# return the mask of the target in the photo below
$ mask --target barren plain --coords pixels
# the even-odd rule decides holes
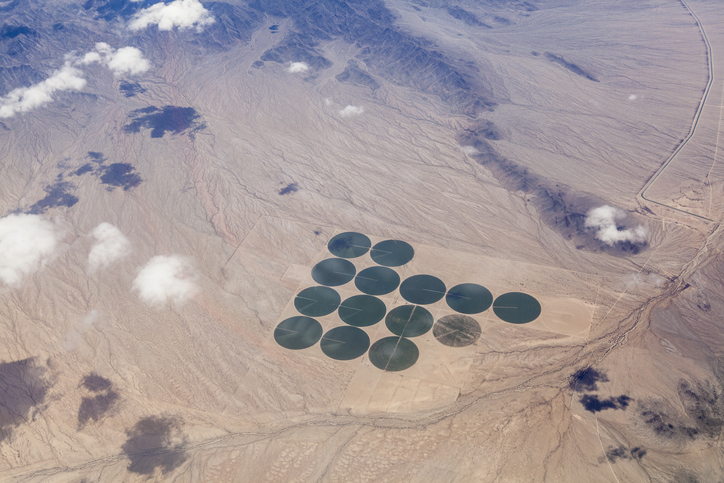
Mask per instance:
[[[195,0],[53,2],[0,1],[0,419],[0,480],[30,482],[100,481],[549,482],[712,482],[724,479],[724,266],[722,217],[724,186],[724,11],[717,0],[450,2],[432,0],[199,2]],[[436,301],[422,304],[435,320],[461,321],[444,293],[456,284],[480,284],[494,297],[522,292],[536,298],[541,310],[530,323],[507,323],[500,302],[474,315],[469,340],[447,343],[440,323],[410,338],[420,354],[403,370],[381,370],[372,349],[346,361],[330,358],[321,342],[294,351],[279,344],[278,324],[299,314],[298,293],[320,284],[312,270],[332,256],[330,239],[348,232],[364,234],[373,246],[388,239],[408,243],[415,256],[390,270],[399,275],[400,288],[376,295],[388,311],[410,303],[401,286],[415,275],[433,275],[445,285]],[[383,320],[353,332],[371,343],[400,336]],[[337,308],[313,317],[324,331],[349,326]],[[378,266],[373,248],[352,259],[353,275]],[[351,277],[333,289],[343,301],[362,293]]]

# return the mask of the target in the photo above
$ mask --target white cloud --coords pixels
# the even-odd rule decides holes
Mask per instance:
[[[365,112],[364,111],[363,107],[359,106],[347,105],[346,107],[339,111],[340,116],[345,117],[349,117],[359,115],[360,115]]]
[[[82,72],[71,64],[68,60],[62,68],[53,72],[49,78],[41,82],[28,87],[17,88],[11,91],[4,97],[0,99],[0,118],[8,118],[13,116],[19,112],[26,112],[42,106],[53,101],[53,96],[57,91],[76,90],[80,90],[85,86],[86,81],[82,76]]]
[[[100,62],[102,59],[101,55],[97,52],[90,52],[85,54],[83,58],[77,62],[83,65],[87,65],[91,63]],[[101,43],[95,45],[99,46]]]
[[[310,67],[307,63],[303,62],[292,62],[289,67],[288,70],[289,73],[304,73],[309,71]]]
[[[95,237],[97,241],[90,250],[88,261],[88,268],[91,273],[99,269],[106,268],[129,254],[131,250],[129,240],[122,234],[118,228],[111,224],[104,222],[96,227],[91,233]]]
[[[333,102],[330,98],[325,98],[324,101],[325,106],[331,106]]]
[[[628,98],[629,101],[634,101],[639,97],[635,94],[631,94]]]
[[[43,81],[28,87],[16,88],[0,99],[0,118],[9,118],[18,113],[26,112],[43,106],[53,101],[56,92],[71,90],[79,91],[85,87],[86,83],[83,72],[79,67],[93,63],[102,62],[113,71],[116,76],[140,74],[150,69],[151,65],[149,61],[143,57],[143,53],[139,49],[132,47],[124,47],[117,50],[112,49],[107,43],[96,43],[96,51],[86,53],[80,60],[72,53],[66,55],[63,67],[53,72],[50,77]]]
[[[91,63],[102,62],[118,77],[125,74],[130,75],[135,75],[143,73],[149,70],[151,66],[150,62],[143,57],[143,52],[134,47],[123,47],[117,50],[112,49],[107,43],[101,42],[95,45],[96,51],[87,53],[83,58],[78,61],[79,64],[86,65]]]
[[[55,252],[58,241],[58,235],[53,224],[45,220],[38,215],[18,214],[13,214],[0,219],[0,280],[6,285],[12,287],[18,287],[25,277],[41,269],[48,262]]]
[[[180,305],[201,290],[195,282],[198,277],[193,265],[193,261],[189,258],[176,255],[170,256],[155,256],[140,270],[132,285],[133,290],[137,291],[140,299],[145,303],[152,306],[161,306],[171,301]]]
[[[603,205],[588,212],[585,222],[585,226],[596,229],[596,238],[611,246],[618,242],[623,242],[642,243],[646,241],[647,231],[645,227],[640,225],[634,228],[619,229],[617,222],[626,219],[626,214],[623,210],[607,205]]]
[[[481,153],[474,147],[472,146],[467,145],[469,146],[461,146],[461,151],[464,153],[469,156],[473,156]]]
[[[133,75],[140,74],[149,70],[150,68],[150,62],[144,58],[142,53],[139,49],[132,47],[124,47],[117,50],[111,57],[107,65],[116,75],[125,74]]]
[[[158,30],[171,30],[176,27],[180,29],[190,28],[195,26],[197,31],[201,31],[203,27],[213,24],[215,20],[208,10],[207,11],[198,0],[176,0],[168,4],[160,3],[155,4],[136,13],[129,24],[129,29],[133,31],[142,30],[152,25],[158,25]]]

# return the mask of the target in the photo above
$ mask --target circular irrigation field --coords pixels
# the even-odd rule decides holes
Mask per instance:
[[[288,349],[295,350],[305,349],[310,347],[317,343],[322,336],[323,329],[320,323],[313,318],[302,316],[296,316],[284,320],[277,326],[274,333],[274,337],[277,343],[281,346]]]
[[[321,285],[330,286],[338,286],[343,285],[349,282],[355,277],[356,271],[355,265],[346,259],[338,258],[329,258],[317,263],[313,268],[311,274],[314,280]]]
[[[334,236],[328,243],[328,248],[329,252],[338,257],[343,258],[356,258],[365,255],[369,250],[371,246],[371,241],[366,235],[354,232],[346,232]]]
[[[481,336],[482,330],[478,322],[470,316],[453,314],[442,317],[438,320],[433,327],[433,336],[442,344],[449,347],[465,347],[474,344]]]
[[[299,313],[311,317],[318,317],[328,315],[334,312],[340,304],[341,298],[337,291],[328,287],[320,286],[310,287],[301,291],[296,297],[294,301],[295,307]]]
[[[419,357],[419,350],[415,344],[410,340],[403,337],[387,337],[377,341],[370,347],[369,354],[370,362],[376,367],[382,370],[389,371],[401,371],[410,368],[416,363]]]
[[[432,314],[426,309],[422,307],[414,305],[405,305],[394,308],[390,311],[385,318],[386,326],[393,334],[404,337],[414,337],[422,335],[426,333],[432,328],[434,320]]]
[[[355,286],[361,292],[370,295],[384,295],[393,292],[400,285],[400,275],[395,271],[386,267],[379,266],[367,268],[359,272],[355,279]]]
[[[432,304],[442,299],[446,294],[446,286],[439,278],[429,275],[415,275],[406,279],[400,286],[400,295],[407,301],[413,304],[422,305]]]
[[[527,294],[520,292],[509,292],[496,298],[493,304],[493,310],[497,317],[506,322],[517,324],[523,324],[531,322],[537,318],[541,312],[541,305],[535,298]]]
[[[488,289],[480,285],[472,283],[466,283],[454,286],[448,292],[446,296],[446,302],[449,307],[457,312],[464,314],[477,314],[485,311],[493,304],[493,295]]]
[[[333,359],[338,360],[351,360],[359,357],[366,353],[370,345],[370,339],[366,332],[356,327],[348,326],[340,326],[332,329],[325,333],[321,339],[320,346],[324,354]]]
[[[414,250],[411,245],[403,241],[397,240],[385,240],[375,245],[370,251],[370,255],[373,261],[379,265],[390,267],[396,267],[404,265],[414,258]]]
[[[368,295],[357,295],[344,300],[339,307],[338,313],[342,321],[349,325],[359,327],[366,327],[376,324],[384,318],[387,311],[387,307],[383,301],[375,297]]]

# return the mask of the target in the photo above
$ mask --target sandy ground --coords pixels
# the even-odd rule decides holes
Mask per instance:
[[[8,392],[22,402],[27,387],[42,388],[3,421],[0,443],[0,480],[9,481],[481,481],[717,481],[724,472],[721,432],[724,418],[721,253],[722,127],[724,15],[717,1],[688,1],[709,35],[714,62],[713,83],[694,136],[650,189],[650,198],[713,219],[710,223],[642,200],[636,196],[689,131],[707,79],[707,64],[699,29],[680,2],[660,0],[641,7],[612,2],[557,4],[500,29],[472,32],[432,8],[392,1],[401,24],[450,52],[477,59],[487,70],[491,89],[507,100],[486,116],[504,132],[495,149],[541,175],[634,212],[648,231],[648,247],[625,258],[580,249],[544,223],[525,195],[510,192],[454,141],[470,120],[452,115],[438,100],[387,82],[378,91],[341,84],[334,79],[355,49],[337,42],[323,47],[336,66],[327,71],[295,74],[272,62],[257,70],[250,66],[276,39],[264,27],[247,46],[198,60],[170,47],[141,82],[148,91],[128,99],[120,95],[110,74],[91,83],[96,99],[74,98],[74,115],[61,103],[8,120],[0,145],[3,214],[28,208],[61,173],[77,186],[78,204],[42,215],[56,226],[60,242],[53,258],[19,285],[0,291],[0,372],[14,375]],[[344,230],[366,233],[373,242],[395,238],[412,244],[416,257],[398,270],[402,278],[426,272],[442,279],[448,287],[469,281],[486,286],[495,296],[514,290],[532,294],[541,302],[541,316],[529,325],[508,325],[489,311],[473,316],[483,328],[479,341],[465,348],[443,347],[430,332],[415,339],[421,354],[417,364],[398,373],[380,371],[364,356],[344,363],[326,357],[318,346],[289,352],[274,342],[275,325],[294,314],[293,298],[311,284],[311,267],[328,256],[327,240]],[[132,288],[139,271],[154,255],[190,256],[199,290],[178,303],[147,306]],[[151,139],[148,131],[124,133],[128,112],[151,105],[194,106],[203,129]],[[108,268],[88,273],[91,232],[101,221],[115,225],[131,241],[131,254]],[[87,151],[103,152],[109,163],[131,163],[144,181],[134,189],[107,189],[96,176],[69,174],[89,161]],[[561,54],[594,74],[598,83],[574,74],[532,52]],[[382,323],[364,329],[373,341],[391,334]],[[91,373],[105,378],[107,387],[96,391],[83,383]],[[429,307],[436,319],[452,313],[442,300]],[[363,115],[342,118],[339,111],[348,105],[363,106]],[[325,330],[344,323],[334,314],[319,319]],[[397,291],[382,298],[390,308],[404,303]],[[81,424],[83,403],[99,408]],[[368,256],[353,260],[358,270],[374,264]],[[344,297],[356,293],[352,284],[339,288]],[[293,182],[297,190],[278,194]]]

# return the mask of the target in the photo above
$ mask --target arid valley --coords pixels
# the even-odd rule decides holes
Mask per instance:
[[[724,10],[718,0],[575,1],[265,0],[219,2],[130,0],[0,2],[0,482],[176,481],[181,482],[724,482],[724,89]]]

